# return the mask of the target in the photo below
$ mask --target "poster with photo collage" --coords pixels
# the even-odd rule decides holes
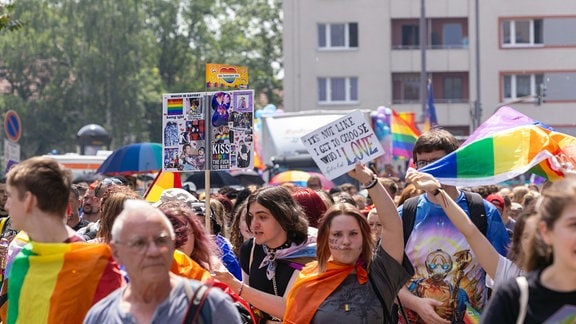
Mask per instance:
[[[163,95],[163,170],[174,172],[188,172],[208,170],[230,170],[251,168],[253,164],[253,155],[254,149],[253,132],[254,90],[236,90],[230,91],[183,93]]]

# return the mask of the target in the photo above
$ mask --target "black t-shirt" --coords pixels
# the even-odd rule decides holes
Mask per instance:
[[[251,268],[249,269],[250,254],[254,240],[252,239],[244,242],[240,249],[240,263],[243,271],[249,275],[249,286],[264,292],[275,295],[273,281],[268,279],[266,275],[266,266],[259,268],[260,265],[266,254],[262,245],[255,244],[253,259]],[[279,296],[283,296],[285,292],[286,288],[295,269],[289,266],[289,263],[281,260],[277,260],[277,265],[275,279],[276,279],[277,291]]]
[[[542,285],[540,279],[543,270],[540,270],[529,273],[527,276],[529,287],[529,295],[526,315],[524,323],[529,324],[543,323],[547,320],[551,320],[555,323],[559,323],[569,319],[573,320],[576,313],[576,291],[566,292],[559,292],[548,289]],[[516,323],[520,307],[520,290],[515,278],[498,287],[492,296],[489,303],[482,316],[482,323]],[[561,310],[565,305],[569,305],[562,310]]]

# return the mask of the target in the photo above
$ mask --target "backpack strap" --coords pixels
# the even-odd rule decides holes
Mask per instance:
[[[516,281],[520,290],[520,295],[519,304],[520,306],[517,319],[517,324],[521,324],[524,323],[524,320],[526,316],[528,300],[529,292],[528,282],[526,277],[524,276],[518,276],[520,277],[516,277]]]
[[[476,193],[467,191],[463,191],[466,198],[469,210],[470,219],[482,233],[485,237],[486,236],[488,224],[484,202],[482,196]]]
[[[192,289],[189,282],[185,282],[185,292],[189,299],[189,306],[183,321],[184,324],[194,323],[198,323],[198,318],[206,300],[208,296],[209,292],[212,287],[203,284],[199,284],[196,288],[195,292],[192,295]]]
[[[403,226],[404,244],[406,244],[415,224],[416,211],[420,196],[416,196],[408,199],[403,202],[402,207],[402,222]]]

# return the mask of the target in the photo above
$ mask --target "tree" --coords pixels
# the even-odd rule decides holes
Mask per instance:
[[[14,31],[22,27],[23,23],[19,20],[13,19],[12,14],[13,9],[14,11],[14,4],[10,4],[8,5],[4,4],[0,4],[0,34],[3,30]]]

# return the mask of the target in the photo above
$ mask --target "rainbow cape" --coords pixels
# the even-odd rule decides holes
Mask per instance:
[[[81,323],[92,305],[119,287],[124,283],[118,267],[112,260],[111,251],[108,245],[82,242],[74,243],[43,243],[31,242],[25,246],[15,259],[10,272],[8,287],[8,294],[9,298],[7,323]]]
[[[495,184],[512,178],[529,171],[553,182],[564,177],[560,164],[568,162],[576,167],[576,138],[572,136],[558,132],[539,122],[532,120],[508,107],[498,111],[481,127],[460,148],[441,159],[419,170],[428,173],[437,178],[441,183],[458,186],[475,186]]]
[[[148,189],[144,196],[146,201],[153,203],[159,201],[162,193],[165,189],[176,188],[182,188],[181,176],[179,172],[160,171],[157,175],[153,182]]]
[[[395,110],[392,110],[391,126],[392,140],[392,148],[393,156],[397,158],[402,158],[411,159],[412,157],[414,144],[420,135],[420,132],[416,126],[412,122],[412,124],[403,119]]]

